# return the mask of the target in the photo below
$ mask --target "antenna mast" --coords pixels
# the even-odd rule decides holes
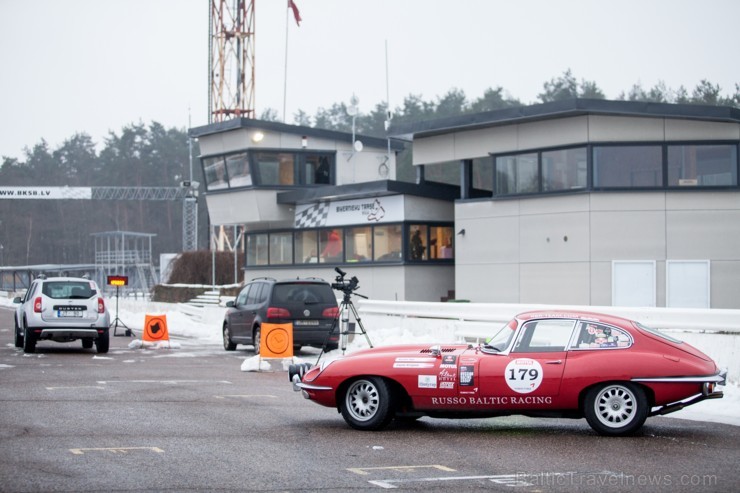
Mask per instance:
[[[255,0],[210,0],[209,47],[209,123],[219,122],[238,117],[255,118],[255,51],[254,8]]]

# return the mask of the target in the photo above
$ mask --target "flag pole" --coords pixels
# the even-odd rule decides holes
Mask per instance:
[[[287,123],[286,118],[287,92],[287,81],[288,59],[288,43],[289,21],[290,0],[287,0],[286,17],[285,39],[284,72],[284,84],[283,107],[283,123]]]

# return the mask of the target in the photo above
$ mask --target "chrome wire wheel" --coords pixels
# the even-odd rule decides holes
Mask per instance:
[[[612,427],[621,427],[627,425],[635,418],[637,406],[635,395],[627,388],[619,385],[615,385],[604,388],[598,395],[594,403],[594,410],[598,418],[605,426]]]
[[[348,390],[345,397],[347,411],[353,419],[362,422],[372,419],[378,411],[380,402],[380,397],[378,389],[373,383],[367,380],[358,380],[351,385]]]

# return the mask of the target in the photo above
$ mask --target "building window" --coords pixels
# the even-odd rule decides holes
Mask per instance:
[[[348,228],[346,234],[347,253],[346,258],[346,262],[364,262],[372,260],[373,239],[371,226],[364,227]]]
[[[318,263],[318,232],[315,230],[301,230],[295,232],[294,244],[295,246],[295,257],[296,263]]]
[[[460,161],[452,161],[450,162],[446,162],[424,165],[424,177],[425,181],[460,186]]]
[[[226,164],[229,180],[229,184],[232,188],[237,187],[252,186],[252,180],[247,153],[245,152],[226,156]]]
[[[431,259],[454,259],[453,234],[453,228],[450,226],[435,226],[430,228],[430,252]]]
[[[668,187],[703,186],[732,186],[737,185],[737,170],[738,166],[737,151],[737,146],[733,145],[669,145],[667,153],[668,169]]]
[[[421,224],[412,224],[410,227],[410,233],[408,255],[408,260],[415,261],[420,261],[427,260],[429,257],[428,247],[429,243],[428,230],[428,226]]]
[[[275,152],[250,150],[226,155],[213,156],[202,158],[202,163],[205,182],[208,190],[243,187],[251,187],[255,185],[287,187],[310,185],[331,185],[334,181],[335,154],[315,152]]]
[[[473,159],[472,168],[472,186],[474,189],[483,190],[491,192],[493,191],[493,159],[489,157],[485,158],[477,158]]]
[[[247,235],[247,265],[254,266],[263,266],[269,264],[268,249],[268,236],[265,232],[261,234],[251,234]]]
[[[319,244],[320,254],[319,261],[322,263],[344,263],[344,255],[343,230],[340,228],[332,228],[334,229],[319,230]]]
[[[584,189],[587,187],[587,151],[585,147],[575,148],[542,152],[541,156],[542,164],[542,192],[567,190]]]
[[[593,151],[593,187],[598,188],[654,188],[663,186],[662,159],[662,146],[656,145],[645,145],[641,146],[594,146]]]
[[[212,190],[228,188],[228,184],[224,159],[222,156],[216,156],[203,159],[204,178],[205,180],[207,189]]]
[[[285,232],[283,233],[271,233],[269,236],[269,263],[272,265],[276,265],[293,264],[293,240],[291,232]]]
[[[386,226],[375,226],[373,229],[374,251],[374,260],[379,261],[399,261],[403,260],[402,249],[402,230],[401,225],[388,225]]]
[[[406,226],[400,223],[394,224],[363,225],[327,228],[251,233],[246,235],[246,267],[302,265],[315,263],[338,264],[372,263],[400,263],[405,260],[409,262],[451,263],[454,256],[454,229],[449,223],[441,224],[416,223]]]
[[[496,194],[500,195],[534,193],[539,192],[538,158],[536,153],[524,154],[497,157],[495,166],[496,172]]]
[[[256,171],[260,185],[270,185],[274,186],[291,185],[295,185],[295,162],[293,153],[256,153],[253,155]]]
[[[329,160],[329,156],[323,155],[308,155],[304,156],[302,168],[303,172],[303,179],[300,183],[309,184],[331,184],[331,171],[332,167]]]

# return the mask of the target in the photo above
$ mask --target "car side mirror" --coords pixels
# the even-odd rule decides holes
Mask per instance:
[[[226,307],[236,307],[234,299],[229,301],[228,300],[225,304]]]
[[[20,304],[21,302],[21,297],[19,296],[17,297],[15,297],[12,302],[15,304]]]

